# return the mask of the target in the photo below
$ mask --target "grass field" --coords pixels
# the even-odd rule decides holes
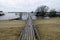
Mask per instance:
[[[0,21],[0,40],[18,40],[19,34],[24,26],[25,24],[25,22],[20,20],[21,21],[17,20],[13,20],[15,21]]]
[[[46,20],[48,19],[38,19],[34,21],[34,23],[36,27],[41,38],[41,40],[60,40],[60,18],[49,18],[51,19]],[[19,34],[22,30],[25,25],[25,21],[17,20],[11,20],[9,21],[0,21],[0,40],[18,40]]]
[[[48,19],[39,19],[34,21],[36,27],[38,31],[41,38],[41,40],[60,40],[60,18],[49,18],[51,19],[46,20]]]

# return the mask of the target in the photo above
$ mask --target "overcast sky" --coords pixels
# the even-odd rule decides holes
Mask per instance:
[[[50,7],[51,8],[60,9],[60,0],[0,0],[0,12],[1,10],[6,12],[9,11],[17,11],[28,12],[36,10],[37,7],[42,5],[46,5]]]

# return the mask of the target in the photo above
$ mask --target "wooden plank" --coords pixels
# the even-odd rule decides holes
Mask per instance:
[[[26,25],[24,29],[21,33],[19,39],[20,40],[37,40],[35,36],[37,35],[35,35],[36,31],[34,29],[32,19],[30,15],[29,15],[28,19],[26,21]],[[40,39],[39,38],[39,40],[40,40]]]

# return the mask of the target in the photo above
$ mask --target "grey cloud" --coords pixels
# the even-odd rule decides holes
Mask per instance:
[[[36,10],[37,7],[42,5],[46,5],[50,7],[50,8],[54,8],[59,9],[60,7],[60,0],[0,0],[0,10],[7,11],[24,11],[22,12],[26,11],[24,12],[28,11],[32,11]]]

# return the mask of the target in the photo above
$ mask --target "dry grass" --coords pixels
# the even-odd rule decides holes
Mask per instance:
[[[34,22],[39,33],[41,38],[41,40],[60,40],[60,18],[52,18],[47,20],[45,19],[39,19],[34,21]],[[22,20],[18,21],[20,20],[15,20],[11,21],[0,21],[0,40],[18,40],[19,35],[21,31],[25,24],[25,21],[20,21]]]
[[[47,20],[45,19],[39,19],[34,21],[37,29],[41,38],[41,40],[60,40],[60,18],[51,18]]]
[[[18,40],[19,35],[21,31],[25,24],[25,22],[20,20],[21,21],[17,20],[12,20],[14,21],[0,21],[0,40]]]

